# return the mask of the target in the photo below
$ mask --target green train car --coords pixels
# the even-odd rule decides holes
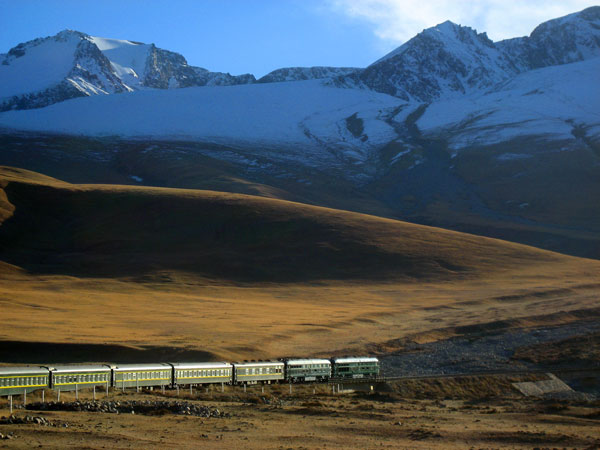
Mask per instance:
[[[173,363],[169,364],[173,367],[173,385],[200,385],[214,383],[231,383],[233,375],[233,365],[226,362],[208,362],[204,363]]]
[[[51,379],[50,387],[55,390],[62,391],[74,391],[86,388],[90,388],[97,386],[108,388],[111,384],[111,368],[107,365],[67,365],[50,367]]]
[[[347,357],[343,358],[332,358],[332,365],[333,369],[332,374],[332,378],[342,379],[346,378],[351,379],[370,378],[374,378],[378,376],[380,371],[379,362],[378,358],[374,357]]]
[[[18,395],[31,392],[49,387],[49,381],[50,373],[48,369],[44,367],[36,367],[25,366],[21,367],[0,367],[0,396]]]
[[[123,364],[112,366],[113,382],[112,386],[123,389],[133,387],[138,388],[160,386],[169,386],[172,382],[172,373],[173,369],[170,364],[159,363],[157,364]]]
[[[298,382],[321,381],[327,381],[331,376],[331,362],[326,359],[290,359],[285,362],[285,367],[286,371],[285,378],[290,382],[294,383]]]
[[[284,363],[276,361],[253,361],[251,362],[233,363],[235,376],[234,381],[235,384],[255,384],[260,382],[268,384],[284,380]]]

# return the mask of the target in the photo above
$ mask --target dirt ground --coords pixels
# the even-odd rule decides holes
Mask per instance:
[[[14,434],[11,440],[0,440],[0,448],[180,448],[311,449],[342,448],[377,449],[382,448],[405,449],[520,449],[543,448],[600,449],[600,402],[576,402],[527,399],[510,390],[510,380],[498,379],[483,383],[473,378],[471,386],[489,386],[482,391],[440,391],[434,388],[441,382],[419,383],[410,382],[404,386],[380,386],[374,393],[342,391],[333,395],[327,385],[295,386],[290,396],[288,386],[267,386],[263,395],[260,386],[249,387],[246,394],[241,387],[227,387],[225,393],[198,391],[191,395],[182,391],[179,399],[218,408],[231,416],[223,418],[205,418],[170,414],[152,416],[137,414],[116,414],[85,412],[41,412],[16,409],[15,416],[28,415],[43,417],[56,426],[46,426],[35,424],[0,424],[0,434]],[[117,392],[111,393],[112,400],[175,400],[175,394]],[[0,401],[0,415],[8,415],[6,399]],[[73,395],[62,394],[61,401],[73,400]],[[28,402],[35,401],[30,395]]]

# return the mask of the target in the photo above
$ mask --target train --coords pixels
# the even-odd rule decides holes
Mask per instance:
[[[138,364],[106,364],[0,367],[0,396],[25,394],[42,389],[50,389],[58,391],[73,391],[96,387],[108,389],[145,388],[171,388],[199,386],[214,384],[241,385],[256,384],[326,382],[333,380],[364,379],[373,379],[379,377],[380,367],[378,358],[369,356],[320,359],[315,358],[247,361],[239,362],[181,362]]]

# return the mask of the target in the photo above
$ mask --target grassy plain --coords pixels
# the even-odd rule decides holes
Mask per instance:
[[[363,352],[398,338],[438,329],[555,313],[571,321],[568,311],[597,307],[600,278],[600,262],[557,254],[517,244],[354,213],[253,196],[193,190],[104,185],[73,185],[32,172],[5,167],[0,172],[0,339],[4,361],[40,362],[52,355],[68,359],[73,344],[114,345],[105,359],[116,360],[136,354],[135,360],[152,360],[160,346],[166,359],[186,351],[189,359],[198,356],[229,359]],[[55,343],[39,352],[9,352],[23,343]],[[76,360],[95,360],[79,350]]]

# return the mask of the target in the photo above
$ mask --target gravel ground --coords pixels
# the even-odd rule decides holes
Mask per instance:
[[[27,405],[26,408],[30,410],[59,411],[86,411],[91,412],[118,413],[161,415],[166,413],[204,417],[229,417],[228,414],[218,409],[183,401],[87,401],[65,402],[55,402],[33,403]]]
[[[475,337],[458,337],[436,342],[424,344],[409,344],[404,351],[381,357],[381,363],[382,373],[386,376],[412,376],[446,374],[456,374],[468,372],[539,369],[535,364],[522,361],[516,361],[510,359],[518,347],[561,340],[575,336],[591,333],[600,330],[600,322],[580,322],[553,327],[541,328],[530,330],[517,330]]]

